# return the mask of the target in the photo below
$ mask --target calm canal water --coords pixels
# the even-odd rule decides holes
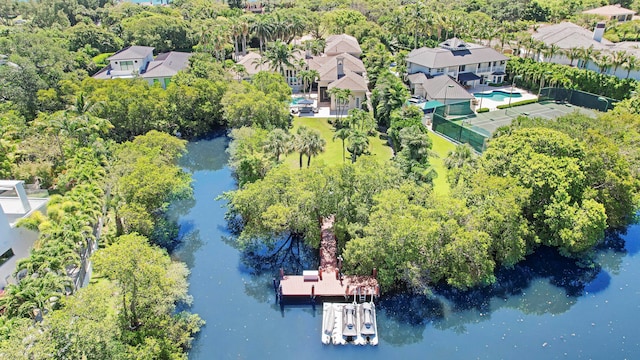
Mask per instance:
[[[590,270],[583,270],[559,257],[552,251],[543,249],[539,256],[530,258],[513,270],[500,272],[497,286],[468,293],[459,293],[446,289],[438,289],[432,298],[402,295],[385,296],[378,304],[378,320],[380,343],[378,347],[353,347],[323,346],[320,341],[322,307],[309,305],[287,306],[283,309],[276,304],[272,284],[273,271],[243,255],[232,246],[224,217],[225,203],[215,197],[235,187],[230,171],[226,166],[226,140],[222,137],[188,144],[189,153],[182,161],[182,166],[193,174],[195,201],[174,204],[171,211],[180,223],[183,245],[174,253],[174,257],[186,262],[191,270],[190,293],[193,297],[192,310],[207,321],[194,343],[189,359],[312,359],[345,358],[388,359],[392,358],[473,359],[640,359],[640,342],[637,329],[640,318],[640,291],[639,226],[631,226],[626,234],[610,237],[597,255],[598,266]]]

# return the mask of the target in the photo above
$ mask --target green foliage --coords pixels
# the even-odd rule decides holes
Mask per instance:
[[[273,165],[265,151],[269,134],[266,130],[258,128],[243,127],[236,129],[232,129],[230,136],[232,140],[227,150],[230,156],[229,161],[229,165],[234,171],[234,175],[238,181],[238,185],[241,189],[245,184],[254,182],[264,177]],[[280,130],[275,128],[273,131]]]
[[[189,50],[193,45],[189,27],[176,10],[167,14],[153,13],[145,11],[134,16],[125,18],[121,21],[122,31],[122,37],[126,43],[154,47],[156,52],[164,52],[174,50]]]
[[[516,81],[516,85],[520,86],[533,91],[537,91],[543,79],[546,86],[554,86],[575,89],[620,100],[628,97],[630,92],[638,87],[638,81],[631,79],[621,79],[615,76],[602,74],[589,70],[553,63],[536,62],[531,59],[518,58],[514,57],[507,62],[507,73],[514,75],[522,75],[522,79]]]
[[[86,46],[87,45],[101,53],[114,52],[123,48],[124,42],[119,37],[109,30],[96,25],[90,24],[80,23],[65,30],[65,33],[69,42],[69,49],[72,51],[76,51]]]
[[[290,116],[287,105],[283,98],[285,98],[284,94],[278,90],[272,90],[272,85],[278,85],[271,82],[265,83],[259,81],[259,85],[255,85],[244,83],[239,85],[231,86],[222,99],[224,119],[229,127],[236,128],[247,126],[256,126],[269,130],[275,128],[280,128],[284,129],[289,126]],[[267,93],[260,90],[260,88],[264,89]]]
[[[184,264],[172,262],[165,250],[149,245],[145,237],[134,234],[119,237],[116,243],[96,252],[93,258],[96,271],[110,279],[118,290],[119,304],[117,313],[119,331],[123,334],[122,338],[134,355],[144,353],[145,357],[174,356],[180,356],[183,350],[189,347],[192,335],[197,332],[204,322],[196,316],[184,313],[174,314],[177,302],[190,300],[187,294],[187,280],[188,270]]]
[[[409,92],[400,79],[387,70],[381,71],[381,73],[371,96],[371,100],[373,108],[374,117],[380,127],[387,128],[391,125],[391,115],[394,110],[401,108],[409,97]]]
[[[488,109],[490,108],[480,108],[475,112],[479,113],[483,113],[491,111]]]
[[[523,100],[515,102],[510,103],[512,104],[508,104],[498,105],[497,108],[499,109],[503,109],[520,106],[534,103],[538,102],[538,99],[530,99],[526,100]],[[489,109],[485,110],[488,111],[488,110]]]

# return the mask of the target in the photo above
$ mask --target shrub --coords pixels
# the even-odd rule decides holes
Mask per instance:
[[[477,110],[476,113],[480,113],[489,112],[489,108],[481,108]]]
[[[524,100],[516,102],[511,103],[510,105],[508,104],[500,105],[496,107],[499,109],[503,109],[529,104],[538,102],[538,99],[530,99],[528,100]]]

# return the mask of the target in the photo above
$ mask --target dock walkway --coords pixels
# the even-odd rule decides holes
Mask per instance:
[[[286,275],[281,272],[281,277],[278,291],[281,297],[298,297],[302,296],[315,297],[333,297],[366,296],[379,295],[379,288],[377,279],[373,276],[342,276],[340,272],[341,264],[337,257],[337,242],[333,230],[334,216],[323,218],[321,226],[321,242],[319,251],[320,263],[319,269],[310,271],[305,270],[302,275]]]

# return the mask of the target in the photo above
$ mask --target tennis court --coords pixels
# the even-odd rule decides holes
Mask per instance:
[[[512,120],[520,116],[534,117],[549,119],[556,118],[577,111],[591,117],[595,117],[596,112],[592,110],[572,105],[568,103],[557,103],[554,101],[546,101],[539,103],[534,103],[511,108],[453,118],[449,116],[448,120],[465,127],[470,128],[484,135],[489,136],[499,127],[511,124]]]

